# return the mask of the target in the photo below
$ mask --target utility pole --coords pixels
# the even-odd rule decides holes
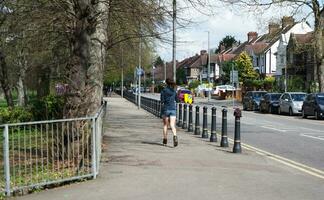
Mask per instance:
[[[172,54],[173,66],[173,79],[176,84],[176,29],[175,31],[176,25],[176,0],[173,0],[173,50]]]
[[[140,73],[136,74],[138,75],[138,109],[140,109],[141,105],[141,73]],[[139,45],[139,61],[138,59],[139,64],[138,68],[140,69],[137,69],[141,72],[141,34],[140,32]]]
[[[208,89],[210,85],[210,59],[211,55],[210,50],[210,32],[208,31],[207,30],[208,34],[208,73],[207,77],[208,83]],[[212,91],[208,90],[208,103],[210,100],[210,96],[211,96],[210,92]]]
[[[166,80],[166,68],[167,62],[164,62],[164,80]]]
[[[287,91],[287,64],[285,67],[285,75],[284,86],[285,88],[284,87],[286,93]]]
[[[122,67],[121,76],[121,95],[123,99],[124,96],[124,67],[123,52],[123,46],[121,49],[121,69]]]

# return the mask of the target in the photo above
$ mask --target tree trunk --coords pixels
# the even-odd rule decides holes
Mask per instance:
[[[66,117],[78,117],[92,115],[96,112],[99,107],[101,102],[103,81],[103,70],[105,50],[102,45],[107,40],[106,31],[106,23],[108,16],[107,12],[108,10],[106,2],[92,1],[82,0],[78,2],[78,6],[73,6],[74,18],[74,27],[73,34],[71,39],[72,53],[71,59],[68,66],[67,74],[67,78],[70,89],[68,96],[68,105]],[[83,14],[85,13],[89,14],[86,16]],[[94,21],[92,18],[96,16]]]
[[[0,51],[0,80],[1,86],[3,90],[6,100],[8,106],[10,107],[14,107],[14,104],[11,89],[9,84],[8,71],[5,59],[5,56],[1,50]]]
[[[25,83],[25,78],[27,67],[27,62],[25,58],[23,57],[20,58],[23,60],[19,60],[19,64],[18,62],[19,68],[18,79],[17,86],[18,104],[20,106],[26,106],[27,102],[27,97]]]
[[[315,46],[315,50],[316,54],[315,57],[315,61],[317,69],[317,73],[319,86],[319,92],[324,92],[324,56],[323,49],[324,51],[323,43],[323,39],[324,39],[323,35],[324,27],[324,9],[320,10],[320,8],[318,4],[315,3],[317,2],[313,0],[313,11],[315,19],[315,28],[314,32]]]

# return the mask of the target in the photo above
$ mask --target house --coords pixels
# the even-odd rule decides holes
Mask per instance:
[[[299,77],[303,81],[305,89],[309,89],[312,83],[317,79],[316,75],[317,73],[315,59],[314,33],[315,32],[309,32],[305,34],[291,34],[290,38],[287,45],[286,56],[287,77],[290,79],[295,77]]]
[[[274,23],[270,23],[268,26],[268,33],[261,36],[255,41],[252,45],[260,45],[264,47],[256,49],[261,52],[254,51],[252,55],[253,58],[254,68],[260,70],[258,71],[262,74],[273,76],[274,75],[280,76],[282,71],[282,67],[284,66],[285,60],[284,46],[287,41],[289,41],[290,35],[292,33],[299,34],[303,34],[312,31],[312,29],[305,21],[299,22],[295,22],[294,18],[285,16],[281,21],[281,25]],[[280,52],[278,52],[278,47],[279,49]],[[279,60],[277,63],[277,58]],[[278,64],[278,69],[276,68]]]

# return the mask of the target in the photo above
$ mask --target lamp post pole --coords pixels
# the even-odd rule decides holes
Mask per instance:
[[[208,84],[208,88],[209,90],[210,82],[210,55],[211,57],[210,48],[210,32],[208,31],[207,30],[208,34],[208,72],[207,76]],[[208,90],[208,103],[210,100],[210,96],[211,98],[210,92],[212,91]]]
[[[176,84],[176,32],[175,27],[176,29],[176,0],[173,0],[173,49],[172,53],[173,67],[173,79]]]
[[[138,75],[138,109],[140,109],[141,105],[141,74],[140,72],[136,75]],[[141,46],[141,37],[140,35],[139,44],[139,67],[138,65],[139,71],[141,71],[141,49],[142,51]]]
[[[285,78],[284,83],[285,81],[284,85],[285,87],[285,92],[287,92],[287,65],[285,65]]]

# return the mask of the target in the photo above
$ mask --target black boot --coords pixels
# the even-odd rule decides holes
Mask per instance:
[[[173,141],[174,147],[178,146],[178,140],[177,136],[173,136]]]
[[[163,140],[163,145],[166,145],[167,143],[167,139],[165,137]]]

